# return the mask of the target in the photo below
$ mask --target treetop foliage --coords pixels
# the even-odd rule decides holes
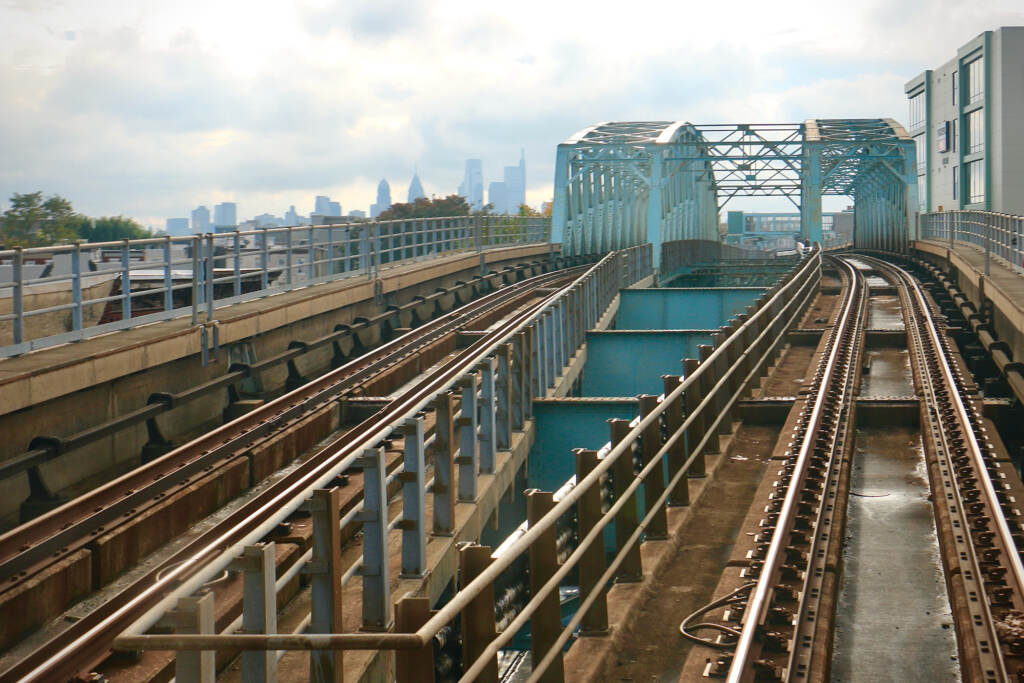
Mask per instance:
[[[48,246],[76,241],[98,242],[151,237],[135,220],[121,216],[92,219],[74,211],[72,205],[67,199],[55,194],[44,199],[42,192],[16,193],[10,199],[11,207],[4,212],[0,227],[0,244],[4,248]]]
[[[456,194],[453,194],[443,198],[418,198],[412,203],[396,203],[379,215],[376,220],[393,220],[438,217],[465,216],[470,214],[470,208],[465,198]]]

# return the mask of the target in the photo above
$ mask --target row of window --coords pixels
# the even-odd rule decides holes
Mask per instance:
[[[984,96],[984,83],[983,60],[979,57],[963,66],[966,77],[966,105],[981,101]],[[909,98],[909,130],[914,131],[924,126],[926,122],[926,108],[925,95],[923,91]],[[959,71],[953,71],[951,82],[951,101],[954,106],[958,105],[959,95]]]
[[[966,204],[977,204],[985,201],[985,175],[984,160],[977,160],[964,165],[964,177],[966,181],[965,194]],[[958,168],[954,167],[952,178],[952,192],[954,200],[960,200],[960,188]]]

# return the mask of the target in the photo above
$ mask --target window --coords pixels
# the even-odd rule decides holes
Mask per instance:
[[[957,120],[953,119],[950,123],[950,139],[949,141],[952,152],[956,152],[958,148],[957,133]]]
[[[967,75],[967,90],[968,100],[966,104],[974,103],[983,100],[984,92],[983,58],[978,58],[968,63],[965,68]]]
[[[954,201],[959,199],[958,195],[959,173],[958,174],[959,168],[955,166],[952,170],[952,197]]]
[[[925,122],[925,97],[923,91],[911,97],[909,101],[909,126],[911,130],[915,130],[924,126]]]
[[[967,136],[965,152],[970,154],[984,151],[984,109],[978,109],[967,114],[966,121]]]
[[[919,175],[926,173],[927,152],[926,145],[926,135],[922,134],[914,137],[916,155],[917,171]]]
[[[969,163],[965,165],[965,173],[967,184],[965,191],[969,204],[976,204],[984,202],[985,198],[984,179],[984,160],[977,160]]]
[[[957,71],[953,71],[952,76],[952,104],[956,106],[959,98],[958,93],[959,80]]]

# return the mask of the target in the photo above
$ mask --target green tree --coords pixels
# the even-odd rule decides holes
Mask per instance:
[[[3,213],[3,222],[0,228],[0,242],[6,247],[23,247],[46,246],[71,241],[77,236],[72,225],[82,217],[75,213],[69,201],[58,195],[53,195],[44,199],[41,191],[33,193],[15,193],[10,200],[11,206]]]
[[[520,204],[518,211],[518,215],[522,217],[540,217],[542,213],[526,204]]]
[[[464,197],[454,194],[442,198],[418,198],[412,203],[396,203],[378,216],[377,220],[391,220],[436,217],[465,216],[470,214],[470,208]]]
[[[74,225],[75,230],[79,238],[88,242],[105,242],[126,239],[142,239],[151,237],[151,235],[132,219],[121,216],[90,219],[84,217]]]

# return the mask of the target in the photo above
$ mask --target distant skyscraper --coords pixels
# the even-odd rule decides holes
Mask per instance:
[[[465,174],[463,182],[459,187],[459,195],[465,198],[467,202],[473,210],[478,210],[483,207],[483,191],[482,162],[478,159],[467,159],[465,163]]]
[[[209,232],[211,228],[210,213],[206,206],[202,205],[191,211],[192,232],[201,233]]]
[[[237,218],[237,205],[233,202],[224,202],[214,207],[214,227],[233,227],[238,225]]]
[[[306,217],[297,214],[294,205],[291,205],[288,211],[285,212],[283,226],[296,226],[306,223]]]
[[[508,200],[506,184],[503,182],[491,182],[488,188],[488,203],[492,205],[492,212],[499,214],[503,214],[508,213]]]
[[[507,213],[515,214],[519,212],[519,207],[526,203],[525,196],[526,177],[525,160],[525,152],[521,149],[521,158],[518,166],[508,166],[504,167],[504,181],[506,192],[506,199],[508,207]]]
[[[169,235],[176,236],[186,236],[189,232],[189,218],[168,218],[166,221],[166,231]]]
[[[414,173],[413,177],[408,190],[408,202],[413,203],[416,199],[425,198],[425,195],[418,173]]]
[[[315,196],[315,203],[313,213],[321,215],[328,215],[328,205],[330,200],[328,196]]]
[[[365,211],[359,210],[352,210],[348,212],[348,216],[354,218],[366,218],[367,215]]]
[[[378,185],[377,194],[377,199],[376,203],[372,204],[370,208],[370,212],[372,219],[377,217],[391,206],[391,198],[390,187],[386,179],[382,179]]]
[[[271,228],[283,226],[282,219],[268,213],[264,213],[254,217],[253,221],[256,228]]]

